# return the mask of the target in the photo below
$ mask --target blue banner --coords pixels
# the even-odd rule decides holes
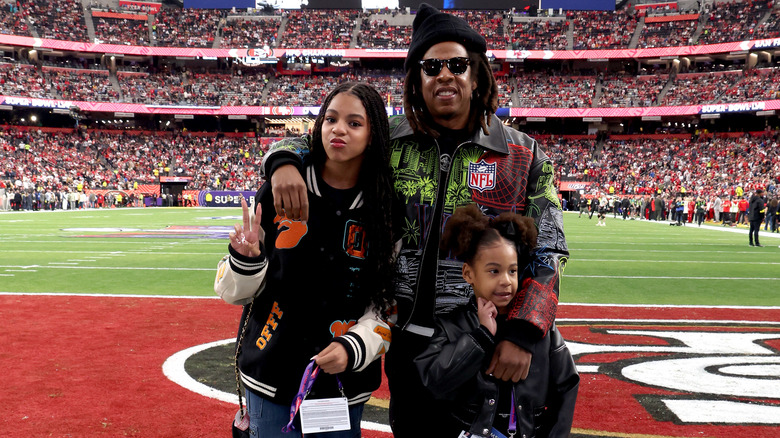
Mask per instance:
[[[590,0],[586,1],[578,0],[541,0],[541,9],[548,9],[579,10],[594,10],[615,11],[615,0]]]
[[[256,0],[184,0],[183,4],[184,8],[207,9],[230,9],[234,7],[238,9],[254,8],[256,4]]]

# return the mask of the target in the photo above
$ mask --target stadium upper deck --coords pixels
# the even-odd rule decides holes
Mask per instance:
[[[0,94],[4,105],[69,109],[76,105],[83,111],[159,114],[158,105],[177,107],[176,114],[228,116],[305,115],[315,112],[323,92],[334,83],[346,79],[369,80],[379,88],[394,111],[400,111],[402,88],[401,62],[409,41],[414,14],[403,11],[316,10],[278,11],[270,15],[163,7],[142,12],[68,0],[29,0],[10,5],[0,12],[0,44],[7,58],[0,66]],[[569,11],[559,15],[531,17],[508,11],[453,11],[481,30],[488,40],[502,92],[500,116],[524,118],[683,117],[722,112],[771,111],[780,106],[774,46],[780,46],[780,10],[773,1],[697,2],[684,0],[644,5],[629,4],[616,12]]]

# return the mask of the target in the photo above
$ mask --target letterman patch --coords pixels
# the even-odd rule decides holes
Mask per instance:
[[[470,162],[468,169],[468,187],[477,190],[481,192],[495,188],[496,182],[496,163],[491,164],[482,160],[476,163]]]
[[[344,241],[344,249],[349,256],[361,259],[366,259],[366,235],[365,228],[356,222],[350,220],[346,225]]]

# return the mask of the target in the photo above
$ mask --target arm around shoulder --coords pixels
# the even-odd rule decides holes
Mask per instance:
[[[510,337],[522,338],[531,343],[539,340],[549,331],[555,319],[559,294],[560,276],[568,259],[569,254],[563,228],[563,217],[560,203],[554,183],[554,171],[552,163],[535,140],[533,146],[534,157],[529,174],[526,193],[528,202],[525,213],[534,220],[538,229],[537,245],[534,249],[531,263],[524,269],[521,288],[522,301],[518,300],[511,308],[509,318],[514,326],[519,329],[520,333],[514,333],[506,338],[523,347],[523,342],[517,342]]]

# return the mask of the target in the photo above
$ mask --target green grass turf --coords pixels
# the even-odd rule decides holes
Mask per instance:
[[[228,227],[239,221],[240,208],[222,209],[147,208],[45,212],[0,213],[0,292],[93,293],[211,296],[216,264],[227,250],[227,239],[168,237],[94,237],[109,234],[125,235],[133,230],[159,233],[173,226]],[[563,215],[571,256],[562,279],[561,302],[578,303],[737,305],[780,305],[780,239],[761,230],[763,248],[748,247],[746,229],[739,233],[726,232],[724,227],[676,227],[645,221],[625,221],[608,217],[606,227],[595,227],[596,219],[579,218],[575,212]]]

